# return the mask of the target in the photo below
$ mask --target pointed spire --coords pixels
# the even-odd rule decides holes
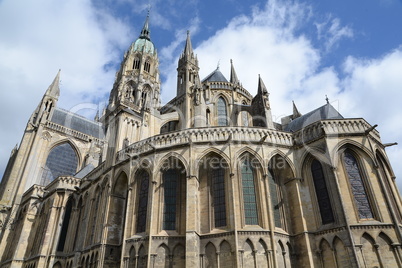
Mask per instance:
[[[231,64],[231,67],[230,82],[234,84],[240,84],[236,73],[234,67],[232,59],[230,60]]]
[[[294,102],[295,101],[292,101],[293,105],[293,116],[292,114],[293,119],[300,117],[302,115],[298,110]]]
[[[45,94],[45,95],[50,96],[56,98],[58,98],[60,94],[59,84],[60,78],[60,74],[61,70],[59,68],[59,70],[51,85],[48,88]]]
[[[143,27],[139,38],[142,39],[146,39],[150,41],[150,37],[149,22],[149,14],[150,12],[148,8],[148,13]]]
[[[187,36],[184,52],[183,54],[189,56],[190,56],[194,53],[193,52],[190,36],[190,32],[188,29],[187,34]]]
[[[262,94],[263,95],[268,94],[267,88],[266,87],[259,73],[258,91],[258,94]]]

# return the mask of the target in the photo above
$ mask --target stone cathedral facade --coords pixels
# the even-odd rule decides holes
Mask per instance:
[[[32,268],[53,267],[201,267],[402,267],[402,222],[401,199],[396,186],[394,174],[377,130],[362,118],[344,118],[329,102],[302,116],[293,103],[293,112],[279,123],[273,122],[268,90],[259,76],[257,94],[253,97],[240,83],[232,61],[230,78],[226,79],[218,68],[201,80],[197,58],[193,51],[189,34],[177,66],[177,95],[165,105],[161,105],[157,50],[151,40],[147,18],[139,38],[133,42],[125,54],[111,91],[108,105],[104,112],[92,121],[57,106],[59,95],[59,73],[49,87],[28,122],[20,145],[13,150],[0,186],[0,266]]]

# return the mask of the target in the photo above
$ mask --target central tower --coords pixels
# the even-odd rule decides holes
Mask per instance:
[[[160,105],[160,81],[158,65],[159,65],[157,52],[154,45],[151,40],[149,26],[149,12],[137,41],[133,42],[125,54],[119,70],[116,74],[116,78],[110,94],[109,103],[105,114],[102,120],[104,123],[107,137],[109,140],[106,159],[107,165],[113,165],[115,157],[114,156],[117,152],[130,144],[155,134],[155,130],[152,126],[155,120],[155,114]]]

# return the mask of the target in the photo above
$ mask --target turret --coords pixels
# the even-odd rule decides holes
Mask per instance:
[[[37,127],[39,123],[50,118],[53,112],[53,108],[56,106],[60,93],[59,84],[60,78],[60,74],[61,70],[59,70],[56,76],[50,86],[49,86],[42,99],[38,106],[31,116],[29,123],[34,126]]]
[[[183,52],[180,57],[178,64],[178,68],[177,95],[178,97],[186,92],[191,93],[190,91],[191,87],[198,83],[200,85],[198,60],[196,56],[193,51],[190,37],[190,33],[191,32],[187,31],[187,35],[185,47]]]
[[[267,89],[262,79],[259,74],[258,89],[258,91],[256,96],[254,97],[252,101],[253,111],[253,126],[267,127],[269,129],[274,129],[269,98],[269,94]]]

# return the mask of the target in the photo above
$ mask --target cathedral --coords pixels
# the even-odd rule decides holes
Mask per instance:
[[[402,215],[401,200],[390,164],[378,131],[363,118],[345,118],[328,102],[305,114],[301,114],[293,102],[293,112],[276,123],[272,119],[269,93],[260,75],[256,96],[251,95],[241,84],[231,61],[231,72],[226,76],[217,68],[204,78],[200,78],[198,60],[193,50],[189,32],[177,66],[177,95],[163,106],[160,99],[161,85],[158,67],[158,53],[151,40],[148,16],[140,34],[125,53],[111,90],[107,108],[92,120],[58,107],[60,70],[29,119],[20,144],[13,149],[0,186],[0,267],[10,268],[135,267],[189,267],[193,268],[224,267],[402,267]]]

